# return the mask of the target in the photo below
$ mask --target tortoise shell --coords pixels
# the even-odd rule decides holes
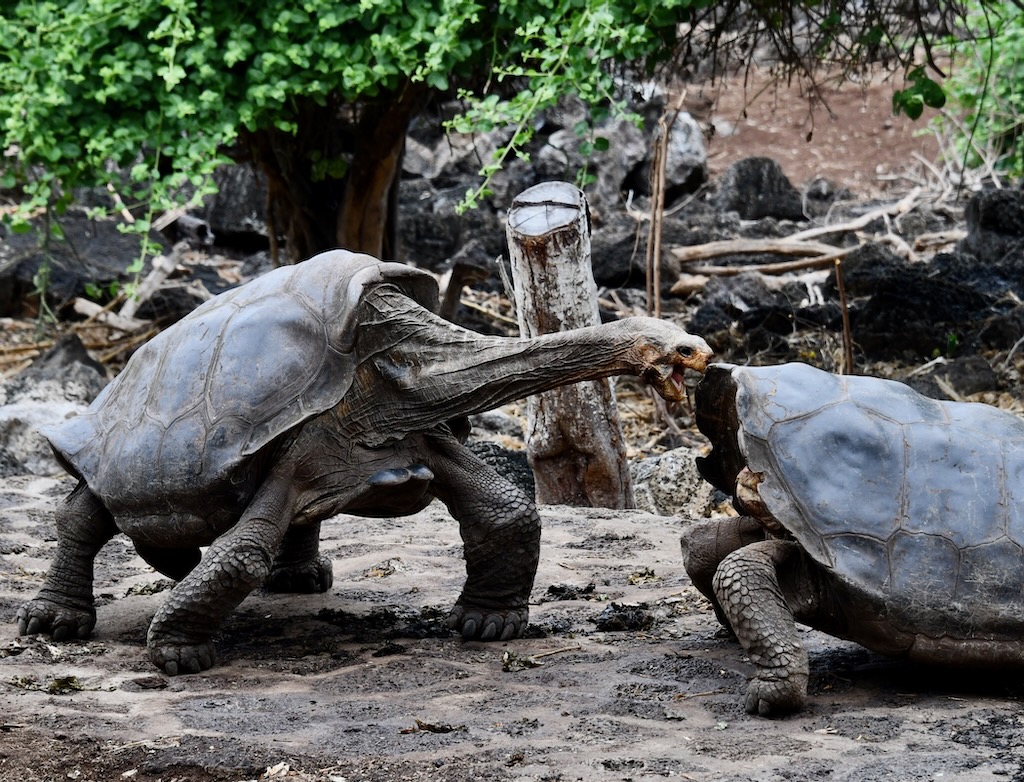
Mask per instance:
[[[1024,622],[1024,420],[985,404],[938,401],[922,396],[903,383],[878,378],[835,375],[798,363],[756,368],[720,364],[710,367],[697,392],[698,425],[715,447],[698,465],[705,477],[727,493],[733,493],[738,472],[745,465],[762,477],[757,492],[770,513],[813,559],[834,576],[850,596],[873,603],[883,620],[929,637],[1018,637]]]
[[[248,491],[245,463],[282,434],[337,404],[352,385],[356,363],[353,347],[359,325],[355,319],[358,302],[369,288],[388,282],[428,309],[436,309],[438,292],[434,277],[403,264],[383,262],[369,256],[338,250],[323,253],[297,265],[280,267],[244,285],[214,297],[141,347],[85,412],[43,432],[67,470],[82,478],[111,511],[167,510],[196,504],[197,499]]]

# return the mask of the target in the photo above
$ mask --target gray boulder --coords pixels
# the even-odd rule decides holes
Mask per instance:
[[[0,385],[0,477],[27,474],[42,476],[62,474],[63,470],[55,459],[48,442],[37,431],[39,427],[56,423],[71,415],[83,411],[106,384],[107,379],[104,367],[90,358],[77,335],[69,333],[59,339],[55,345],[23,372]]]
[[[696,458],[700,453],[697,448],[681,447],[656,456],[632,462],[630,466],[634,487],[634,496],[637,508],[652,514],[688,518],[702,518],[706,516],[712,503],[713,488],[697,473]]]

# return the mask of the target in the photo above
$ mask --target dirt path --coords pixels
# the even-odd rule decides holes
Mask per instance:
[[[207,673],[170,678],[157,673],[144,656],[145,629],[166,585],[135,556],[124,539],[114,539],[98,560],[99,622],[94,640],[64,644],[19,638],[8,620],[0,625],[0,780],[245,780],[249,779],[398,780],[688,780],[1023,780],[1024,718],[1020,677],[972,678],[905,667],[811,632],[806,637],[812,650],[812,694],[807,712],[778,722],[749,717],[740,705],[750,667],[737,646],[721,634],[706,604],[685,578],[677,543],[680,521],[641,513],[545,508],[542,565],[535,589],[529,638],[505,644],[464,643],[443,630],[443,616],[461,586],[463,572],[456,526],[439,506],[397,521],[339,518],[324,526],[325,548],[335,559],[335,588],[317,597],[253,595],[239,608],[219,643],[220,665]],[[70,484],[42,478],[15,478],[0,484],[0,613],[7,619],[35,592],[54,545],[50,508]]]

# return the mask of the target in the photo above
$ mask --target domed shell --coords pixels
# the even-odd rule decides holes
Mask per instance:
[[[1024,599],[1024,420],[985,404],[946,402],[926,398],[902,383],[878,378],[833,375],[801,363],[760,368],[727,367],[734,385],[738,447],[751,471],[764,474],[758,492],[770,512],[818,562],[856,593],[884,604],[891,620],[927,632],[929,628],[963,637],[1021,627]]]
[[[214,297],[140,348],[115,380],[110,383],[85,412],[43,432],[69,469],[82,477],[112,511],[174,509],[190,497],[193,504],[227,493],[246,493],[244,463],[267,444],[296,425],[336,405],[352,384],[355,366],[353,351],[356,307],[365,291],[384,282],[393,283],[424,307],[436,309],[438,285],[432,276],[402,264],[383,262],[370,256],[338,250],[323,253],[297,265],[280,267],[244,285]]]

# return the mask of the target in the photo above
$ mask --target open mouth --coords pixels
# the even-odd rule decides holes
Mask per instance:
[[[679,365],[674,365],[668,379],[669,383],[673,386],[679,398],[685,397],[685,368]]]
[[[685,367],[681,365],[668,365],[656,370],[657,380],[656,385],[660,387],[660,392],[663,397],[672,401],[681,401],[686,397],[685,378]]]

